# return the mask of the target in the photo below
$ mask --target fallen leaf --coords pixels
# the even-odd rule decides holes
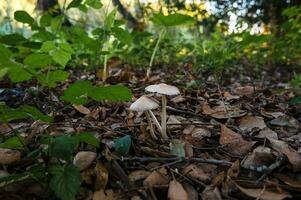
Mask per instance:
[[[254,94],[255,89],[254,88],[253,86],[239,86],[241,87],[237,87],[234,89],[234,93],[241,96],[252,96],[250,95]]]
[[[206,187],[201,194],[202,200],[222,200],[222,198],[220,192],[218,188],[214,186],[206,186]]]
[[[256,167],[263,166],[263,165],[268,166],[274,162],[275,160],[275,158],[270,148],[262,146],[259,146],[253,150],[253,152],[246,156],[243,160],[241,165],[245,168],[250,169],[255,169]]]
[[[73,105],[74,108],[79,112],[86,115],[89,115],[91,112],[89,109],[82,105]]]
[[[300,125],[298,121],[292,117],[286,116],[280,116],[270,121],[270,123],[271,125],[280,126],[295,128],[296,128],[296,129],[300,127]]]
[[[202,104],[202,110],[203,114],[208,115],[209,115],[214,118],[219,119],[224,119],[241,117],[245,115],[246,113],[246,112],[235,107],[228,107],[226,108],[223,106],[222,105],[213,107],[211,108],[208,103],[207,104],[206,102]]]
[[[294,172],[295,171],[301,171],[301,155],[295,150],[291,148],[288,144],[283,141],[277,140],[270,138],[267,139],[270,141],[271,145],[274,150],[282,153],[287,156],[289,162],[292,164]]]
[[[191,200],[199,200],[199,195],[197,190],[191,185],[187,183],[183,183],[183,186],[185,190],[188,194],[188,199]]]
[[[236,133],[230,129],[225,126],[226,125],[221,125],[221,132],[220,139],[219,141],[221,145],[225,145],[226,146],[225,148],[230,150],[231,153],[237,155],[245,155],[252,147],[255,143],[256,142],[250,142],[243,139],[241,135]]]
[[[20,160],[21,158],[21,152],[16,150],[8,149],[4,148],[0,148],[0,164],[11,164],[16,162]]]
[[[154,171],[144,180],[143,185],[149,187],[151,187],[157,185],[164,185],[168,184],[169,180],[167,176],[166,177],[167,172],[165,168],[160,168],[159,170],[155,171]]]
[[[259,199],[266,200],[280,200],[288,198],[289,198],[293,197],[288,193],[284,191],[280,191],[275,189],[267,188],[261,188],[257,189],[253,188],[247,189],[249,188],[244,188],[236,184],[235,184],[240,191],[241,191],[248,196]]]
[[[226,91],[226,93],[225,91],[223,95],[226,100],[227,101],[236,100],[240,98],[239,96],[233,95]]]
[[[96,190],[105,189],[107,185],[109,176],[109,172],[108,171],[104,165],[101,161],[97,161],[96,165],[94,169],[95,181],[94,187]]]
[[[144,179],[150,175],[151,173],[149,171],[143,170],[134,170],[136,171],[132,171],[128,176],[129,180],[132,182],[138,181]]]
[[[256,134],[256,137],[263,138],[267,138],[278,139],[278,136],[276,132],[271,129],[267,127],[263,128],[258,134],[257,136]]]
[[[246,115],[248,116],[245,116],[240,119],[239,120],[239,128],[243,131],[248,131],[248,132],[252,130],[253,128],[257,128],[261,130],[262,129],[266,127],[266,125],[262,117],[254,116]]]
[[[183,169],[183,173],[187,175],[188,177],[196,179],[206,183],[207,182],[210,180],[210,177],[206,174],[202,168],[194,164],[191,164],[189,165]]]
[[[95,152],[85,151],[81,151],[79,152],[78,152],[74,158],[73,163],[74,165],[78,167],[80,171],[81,171],[89,167],[95,159],[97,155]]]
[[[288,185],[293,187],[296,188],[301,188],[301,181],[293,178],[293,177],[288,176],[287,174],[273,173],[274,176],[282,181]]]
[[[102,190],[104,189],[94,192],[93,196],[93,200],[118,200],[118,196],[116,196],[114,195],[114,191],[110,189],[106,190]]]
[[[188,195],[188,194],[183,187],[182,184],[175,180],[171,181],[170,181],[169,185],[168,194],[168,198],[171,200],[189,200]]]

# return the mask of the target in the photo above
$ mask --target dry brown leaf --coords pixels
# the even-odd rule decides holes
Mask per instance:
[[[104,189],[105,189],[106,185],[107,185],[109,176],[109,172],[108,171],[104,165],[101,161],[97,161],[97,163],[94,169],[94,173],[96,178],[95,179],[95,187],[94,185],[95,190]]]
[[[170,181],[169,185],[168,194],[168,198],[171,200],[189,200],[188,195],[188,194],[183,187],[182,184],[175,180],[171,181]]]
[[[187,175],[188,177],[193,178],[199,180],[203,182],[208,182],[210,178],[204,171],[203,169],[198,166],[194,164],[192,164],[188,165],[188,166],[184,168],[183,173]]]
[[[277,141],[278,137],[277,133],[268,127],[266,127],[262,129],[256,137],[263,138],[269,138],[276,139]]]
[[[268,166],[274,162],[275,160],[275,158],[270,148],[262,146],[259,146],[253,150],[253,152],[245,157],[242,162],[242,166],[249,169],[254,167],[255,168],[263,165]]]
[[[101,190],[94,192],[93,196],[93,200],[118,200],[118,196],[116,196],[114,195],[114,191],[110,189],[106,190],[101,189]]]
[[[228,107],[227,108],[227,109],[223,106],[222,105],[213,107],[211,108],[206,102],[202,104],[202,110],[203,114],[208,115],[209,115],[214,118],[219,119],[228,119],[229,117],[234,118],[245,116],[246,112],[235,107],[232,108]]]
[[[296,188],[301,188],[301,181],[293,178],[287,175],[288,174],[273,173],[274,176],[282,181],[288,185],[293,187]]]
[[[250,131],[254,128],[259,128],[260,130],[266,127],[266,125],[262,117],[254,116],[246,115],[248,116],[245,116],[240,119],[239,120],[240,125],[239,126],[242,131]]]
[[[167,172],[165,168],[162,168],[156,171],[154,171],[144,180],[143,184],[148,187],[151,187],[157,185],[164,185],[168,184],[169,180],[170,179],[166,176]]]
[[[248,196],[259,199],[264,200],[280,200],[288,198],[289,198],[293,197],[288,193],[284,191],[281,192],[278,190],[267,188],[261,188],[257,189],[253,188],[247,189],[249,188],[244,188],[236,184],[235,184],[239,189],[241,191]]]
[[[97,155],[95,152],[83,151],[79,151],[81,152],[78,152],[74,158],[73,163],[74,165],[78,167],[80,171],[81,171],[89,167],[95,159]]]
[[[233,95],[226,91],[226,93],[225,91],[223,95],[224,97],[227,101],[235,100],[241,98],[239,96]]]
[[[236,133],[230,129],[225,126],[226,125],[221,125],[221,132],[220,139],[219,141],[221,145],[226,145],[226,148],[230,150],[232,154],[239,155],[243,155],[247,153],[252,147],[255,143],[256,142],[250,142],[243,139],[242,136]]]
[[[185,190],[188,194],[188,199],[191,200],[199,200],[199,195],[197,190],[191,185],[187,183],[183,183],[183,186]]]
[[[138,181],[144,179],[150,175],[150,172],[145,170],[135,170],[137,171],[132,171],[128,176],[129,180],[132,182]]]
[[[254,94],[255,89],[254,88],[253,86],[243,86],[239,87],[236,87],[234,91],[235,93],[235,94],[243,96],[252,96],[250,95]]]
[[[214,186],[206,186],[206,187],[202,193],[201,195],[202,199],[203,200],[222,200],[222,198],[220,192],[218,188]]]
[[[89,115],[91,112],[89,109],[82,105],[73,105],[74,108],[79,112],[86,115]]]
[[[10,149],[2,148],[0,148],[0,164],[9,164],[19,161],[21,158],[21,153],[19,151]]]
[[[288,159],[291,164],[292,164],[294,172],[295,171],[301,171],[301,156],[297,151],[293,149],[286,143],[282,141],[273,139],[272,138],[268,138],[271,144],[273,149],[282,153],[287,156]]]

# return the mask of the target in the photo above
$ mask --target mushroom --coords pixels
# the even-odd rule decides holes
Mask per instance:
[[[157,138],[154,132],[153,124],[152,123],[151,118],[152,118],[155,124],[161,133],[162,130],[160,129],[162,129],[158,121],[155,116],[151,110],[154,109],[158,108],[159,106],[157,103],[148,97],[146,96],[141,96],[141,97],[131,104],[130,109],[131,110],[133,111],[144,112],[148,121],[148,123],[150,127],[150,133],[152,138],[156,140],[157,140]]]
[[[168,137],[166,131],[166,124],[167,118],[166,114],[167,96],[177,95],[181,93],[180,92],[178,88],[174,86],[165,84],[166,83],[159,83],[161,84],[151,85],[145,88],[145,90],[149,92],[161,94],[162,96],[162,109],[161,122],[162,132],[161,132],[163,140],[164,139],[168,139]]]

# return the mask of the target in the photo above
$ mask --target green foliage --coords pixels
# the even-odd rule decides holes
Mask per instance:
[[[128,154],[131,146],[131,136],[129,135],[125,135],[127,136],[124,136],[120,138],[114,140],[114,148],[117,153],[118,154],[122,156],[124,156]]]
[[[32,106],[24,105],[21,106],[17,108],[11,108],[5,105],[1,105],[0,103],[0,120],[5,122],[9,122],[14,120],[25,119],[30,117],[31,118],[35,120],[41,120],[45,122],[51,122],[52,118],[42,113],[36,108]]]
[[[184,146],[185,142],[184,144],[181,140],[175,139],[174,138],[171,142],[170,147],[170,153],[173,155],[175,155],[179,157],[180,158],[185,158],[185,151]]]
[[[157,25],[160,25],[168,27],[169,26],[175,26],[187,24],[196,22],[195,21],[194,18],[190,17],[191,16],[175,13],[177,14],[171,14],[166,16],[160,13],[155,13],[150,19],[151,21]]]
[[[94,136],[90,133],[82,133],[78,134],[74,136],[79,142],[83,142],[99,148],[100,147],[99,140]]]
[[[72,157],[72,155],[74,151],[77,147],[78,143],[79,143],[77,139],[73,137],[63,135],[54,138],[49,148],[49,152],[51,156],[62,159],[66,161],[70,161]]]
[[[30,24],[30,25],[33,24],[34,20],[27,12],[23,11],[16,11],[14,14],[15,21],[16,19],[18,22]]]
[[[13,136],[15,137],[12,137],[6,140],[5,142],[1,143],[0,144],[0,148],[16,149],[23,149],[23,146],[24,142],[23,142],[21,137],[17,136]]]
[[[130,101],[132,97],[132,95],[131,91],[127,88],[123,86],[115,85],[117,86],[92,86],[91,82],[87,81],[78,81],[70,86],[66,91],[65,89],[64,95],[60,98],[73,104],[83,104],[87,103],[89,97],[97,101],[103,100],[118,101]]]
[[[293,88],[297,89],[300,88],[301,80],[301,75],[299,74],[294,73],[294,75],[290,82],[290,84]]]
[[[82,181],[79,169],[73,165],[71,164],[67,164],[62,166],[60,165],[54,165],[50,167],[49,171],[52,176],[50,182],[50,188],[55,192],[56,196],[60,198],[62,200],[71,200],[75,199],[75,196],[78,192]]]

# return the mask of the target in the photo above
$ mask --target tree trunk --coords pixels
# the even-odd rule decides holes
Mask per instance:
[[[133,28],[137,28],[139,27],[139,23],[137,19],[135,19],[131,13],[124,7],[120,1],[121,0],[112,0],[113,3],[116,8],[117,6],[118,11],[122,16],[122,17],[128,21],[128,25]]]

